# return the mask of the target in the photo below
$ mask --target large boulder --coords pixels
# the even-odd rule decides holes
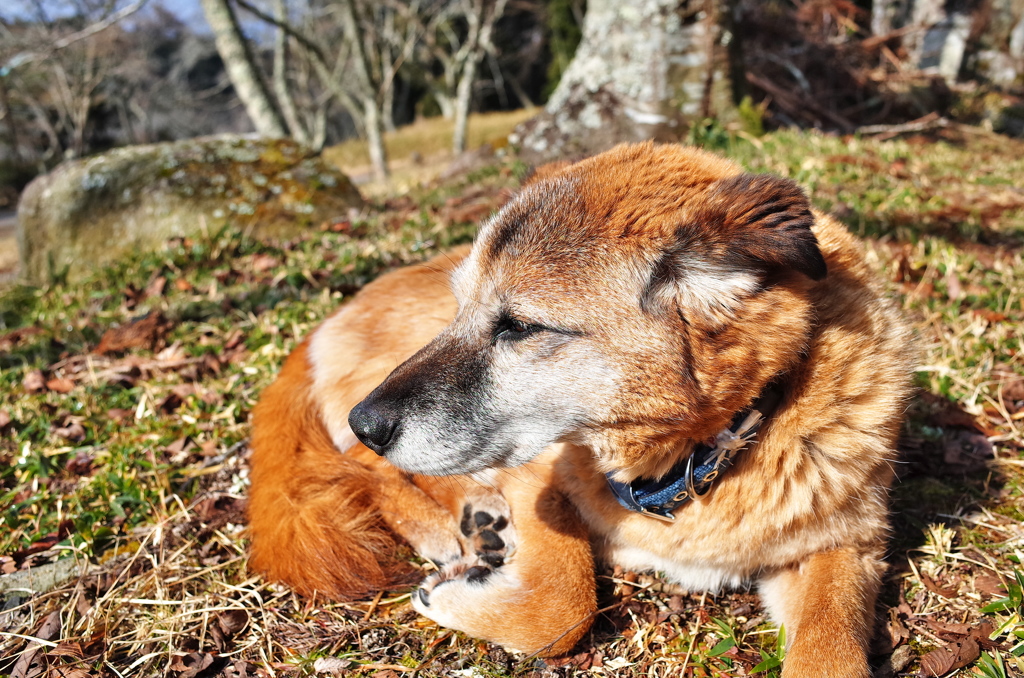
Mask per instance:
[[[308,150],[289,140],[272,140],[235,136],[217,136],[177,142],[120,148],[98,156],[63,163],[48,174],[35,179],[23,192],[18,209],[18,237],[23,275],[31,281],[45,284],[58,273],[73,281],[94,265],[111,262],[128,253],[158,248],[171,237],[213,232],[227,224],[260,237],[289,237],[328,221],[344,218],[352,207],[362,207],[362,199],[347,177]]]

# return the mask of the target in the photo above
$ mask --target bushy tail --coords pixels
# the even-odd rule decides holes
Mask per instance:
[[[271,579],[281,581],[307,596],[316,592],[337,599],[357,598],[395,583],[406,569],[395,558],[395,539],[380,520],[373,493],[376,482],[371,470],[339,452],[332,444],[311,394],[310,368],[304,343],[290,356],[277,380],[264,392],[254,412],[252,441],[251,486],[248,508],[250,527],[250,567]]]

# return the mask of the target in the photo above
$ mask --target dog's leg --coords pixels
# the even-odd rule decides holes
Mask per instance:
[[[501,492],[482,490],[468,492],[460,511],[459,530],[471,552],[428,579],[412,598],[417,611],[441,624],[516,650],[548,656],[567,653],[590,628],[596,604],[592,553],[585,528],[570,501],[551,487],[548,480],[528,470],[508,471],[501,483]]]
[[[870,674],[867,663],[866,650],[873,629],[875,601],[885,566],[875,552],[845,548],[814,554],[798,565],[766,577],[761,583],[761,594],[773,617],[785,627],[789,646],[783,668],[783,678],[816,678],[822,676],[833,678],[867,678]]]

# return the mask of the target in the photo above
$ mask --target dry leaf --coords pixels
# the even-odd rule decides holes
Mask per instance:
[[[0,429],[6,428],[12,421],[11,417],[7,410],[0,410]]]
[[[46,382],[46,388],[51,391],[64,394],[71,392],[75,387],[75,383],[69,379],[61,378],[55,378]]]
[[[53,657],[60,657],[83,658],[84,654],[79,643],[69,642],[61,642],[47,652],[47,655]]]
[[[93,456],[84,450],[79,452],[64,465],[69,474],[76,476],[84,476],[89,475],[92,470]]]
[[[949,300],[954,301],[960,299],[963,295],[963,290],[956,272],[952,268],[946,273],[945,280],[947,288],[947,296]]]
[[[1001,580],[997,577],[990,575],[980,575],[974,578],[974,586],[976,591],[985,593],[991,596],[1005,596],[1007,591]]]
[[[258,273],[262,273],[279,266],[281,262],[276,258],[268,254],[256,254],[252,260],[252,267],[254,272]]]
[[[25,390],[29,393],[42,393],[46,388],[46,380],[42,371],[37,369],[31,371],[26,374],[22,381],[22,384]]]
[[[132,349],[142,348],[155,351],[163,346],[166,335],[172,326],[160,311],[154,311],[141,318],[137,318],[126,324],[109,329],[105,332],[95,352],[101,354],[126,351]]]
[[[45,656],[41,651],[41,645],[30,643],[27,651],[22,654],[14,665],[10,675],[11,678],[41,678],[45,673],[46,667]],[[54,611],[48,615],[37,631],[34,637],[47,641],[53,640],[60,634],[61,626],[61,620],[59,611]]]
[[[950,599],[955,598],[958,592],[957,588],[945,587],[941,586],[927,575],[922,574],[922,581],[927,589],[945,598]]]
[[[976,309],[971,312],[977,316],[982,318],[990,323],[997,323],[1006,321],[1009,318],[1005,315],[988,309]],[[987,294],[988,290],[983,288],[982,292]]]
[[[157,297],[162,296],[167,282],[167,278],[163,276],[158,276],[153,279],[145,289],[144,294],[146,298]]]
[[[171,671],[178,673],[178,678],[193,678],[198,674],[210,666],[214,662],[214,657],[209,653],[191,652],[187,654],[175,654],[169,667]]]
[[[85,439],[86,435],[86,431],[82,425],[77,419],[69,417],[64,426],[54,429],[54,434],[72,442],[79,442]]]
[[[926,654],[921,660],[921,669],[920,676],[932,678],[945,675],[957,669],[962,668],[980,658],[980,647],[977,641],[970,635],[961,641],[952,643],[943,648],[938,648]]]
[[[95,678],[94,674],[80,667],[66,665],[50,666],[47,674],[47,678]]]
[[[245,610],[238,609],[220,612],[217,616],[217,622],[224,634],[230,637],[236,634],[243,629],[248,624],[249,616]]]

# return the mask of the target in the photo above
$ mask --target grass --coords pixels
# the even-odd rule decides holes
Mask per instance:
[[[390,180],[386,183],[371,180],[372,171],[366,141],[353,139],[323,150],[324,158],[358,181],[364,194],[381,197],[391,194],[404,193],[435,180],[452,161],[453,121],[438,117],[420,119],[385,135],[385,142],[391,174]],[[515,126],[533,116],[537,109],[521,109],[512,111],[470,114],[467,132],[467,149],[477,149],[487,144],[497,151],[503,152],[509,135]]]
[[[0,289],[0,571],[44,570],[59,557],[75,557],[86,571],[41,594],[0,590],[0,675],[11,674],[19,657],[32,655],[69,675],[309,675],[536,676],[573,675],[669,676],[778,675],[784,645],[750,592],[715,595],[685,592],[655,577],[608,570],[598,573],[603,612],[576,656],[541,663],[438,627],[413,613],[406,591],[389,591],[374,600],[348,603],[304,599],[246,573],[243,511],[249,412],[289,351],[322,319],[375,274],[471,239],[476,221],[500,200],[522,168],[502,159],[493,168],[443,184],[394,190],[353,222],[287,242],[245,240],[227,223],[210,237],[170,241],[163,250],[102,270],[81,285],[34,288],[9,284]],[[1010,676],[1024,673],[1024,543],[1024,309],[1024,195],[1016,186],[1024,171],[1024,144],[960,127],[939,138],[882,141],[783,131],[756,138],[720,132],[700,140],[751,168],[791,176],[864,239],[869,260],[914,323],[921,343],[920,394],[910,408],[901,445],[904,459],[893,495],[893,536],[874,649],[876,665],[898,665],[889,675],[912,675],[938,664],[958,676]],[[159,329],[133,349],[101,355],[93,352],[106,331],[160,313]],[[421,128],[395,148],[414,149],[437,135]],[[978,655],[948,654],[973,643]]]

